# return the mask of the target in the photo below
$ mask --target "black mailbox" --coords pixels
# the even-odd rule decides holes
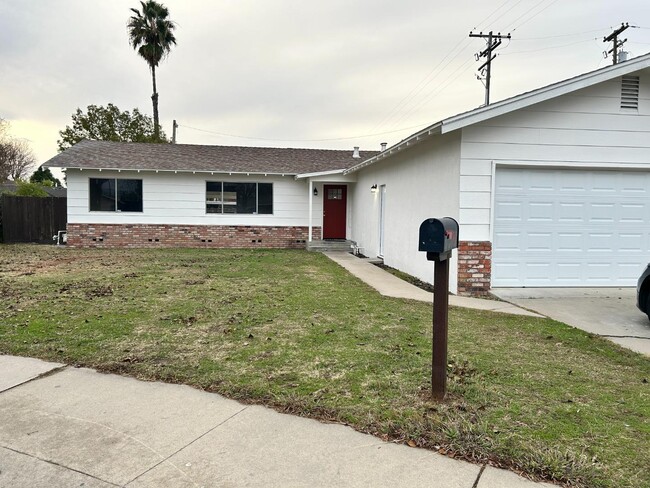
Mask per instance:
[[[448,259],[451,255],[451,250],[458,248],[458,238],[459,226],[455,219],[448,217],[438,219],[434,218],[427,219],[420,225],[419,234],[419,251],[427,252],[427,259],[431,261],[442,261]]]

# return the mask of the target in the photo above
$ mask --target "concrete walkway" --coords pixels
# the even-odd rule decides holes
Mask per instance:
[[[347,252],[325,252],[324,254],[354,275],[375,289],[381,294],[385,296],[410,299],[432,303],[433,294],[419,288],[374,265],[367,259],[359,258]],[[529,311],[507,302],[450,295],[449,304],[453,306],[511,314],[538,317],[544,316]]]
[[[185,386],[148,382],[24,358],[0,355],[0,487],[28,486],[32,488],[80,487],[93,488],[126,487],[348,487],[533,488],[553,485],[530,482],[510,472],[451,459],[430,451],[385,442],[338,424],[330,424],[283,414],[258,406],[249,406]]]

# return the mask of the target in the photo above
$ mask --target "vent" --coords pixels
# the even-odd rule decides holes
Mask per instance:
[[[623,76],[621,84],[621,109],[627,109],[638,110],[639,96],[639,87],[640,85],[639,76]]]

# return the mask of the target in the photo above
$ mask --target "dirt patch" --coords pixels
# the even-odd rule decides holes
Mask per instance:
[[[99,286],[88,290],[85,294],[88,299],[100,297],[112,296],[114,292],[113,288],[110,286]]]

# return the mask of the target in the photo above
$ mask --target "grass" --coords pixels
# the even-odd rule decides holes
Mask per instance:
[[[343,423],[385,439],[436,450],[450,456],[507,467],[530,476],[578,487],[650,487],[650,360],[608,342],[555,321],[454,308],[450,309],[448,401],[440,404],[430,401],[431,308],[428,304],[382,297],[322,255],[298,251],[236,250],[80,250],[42,246],[4,246],[0,246],[0,352],[42,358],[146,379],[188,384],[246,402],[265,404],[284,412]]]

